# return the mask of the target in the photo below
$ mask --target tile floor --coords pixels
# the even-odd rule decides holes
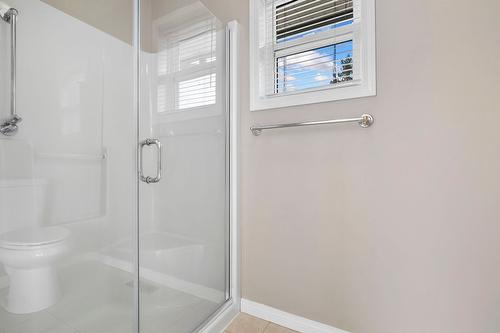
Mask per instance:
[[[267,321],[254,317],[244,313],[240,313],[226,329],[224,333],[297,333],[297,332],[283,327]]]

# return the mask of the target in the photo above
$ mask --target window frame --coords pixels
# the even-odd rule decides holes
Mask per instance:
[[[357,44],[356,43],[359,39],[355,37],[358,33],[352,29],[345,29],[343,27],[333,31],[326,31],[313,36],[316,38],[310,38],[306,37],[302,40],[295,42],[290,42],[285,46],[275,47],[274,52],[274,57],[276,61],[279,58],[313,50],[349,41],[352,41],[353,45],[353,52],[352,59],[360,59],[360,52]],[[334,86],[328,85],[300,90],[279,93],[277,96],[283,96],[308,93],[316,91],[326,90],[355,85],[359,83],[358,80],[341,83],[338,83]],[[358,66],[353,66],[353,76],[355,77],[360,76],[360,74]],[[277,65],[275,67],[275,74],[278,70]],[[270,96],[274,98],[275,96]]]
[[[276,59],[275,54],[286,55],[334,44],[349,40],[353,41],[353,58],[358,64],[354,69],[354,76],[359,79],[342,83],[270,95],[265,93],[266,81],[270,82],[269,76],[275,73],[266,72],[262,57],[265,42],[266,30],[269,30],[269,24],[265,22],[266,0],[250,0],[250,110],[253,111],[342,100],[376,95],[376,62],[375,29],[375,0],[353,0],[355,9],[359,11],[360,22],[356,22],[351,26],[343,26],[331,31],[324,31],[308,37],[286,43],[286,51],[275,44],[272,51],[273,58]],[[291,0],[280,0],[281,4]],[[271,52],[267,51],[269,58]]]

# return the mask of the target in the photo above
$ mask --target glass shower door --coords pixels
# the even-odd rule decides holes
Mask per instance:
[[[139,319],[141,332],[191,332],[204,323],[228,298],[228,168],[226,99],[225,30],[215,16],[199,1],[187,1],[176,7],[169,1],[156,1],[151,5],[143,1],[141,11],[140,94],[139,157],[140,180],[139,189]]]
[[[12,103],[12,82],[17,81],[15,99],[19,117],[17,133],[0,133],[0,333],[38,332],[93,333],[137,333],[136,272],[137,181],[136,172],[137,112],[134,101],[136,65],[134,39],[135,2],[131,0],[90,1],[86,0],[0,0],[0,123],[13,120]],[[12,8],[17,10],[16,52],[11,52],[13,46],[11,13],[7,18],[4,13]],[[11,80],[12,68],[17,62],[16,80]]]

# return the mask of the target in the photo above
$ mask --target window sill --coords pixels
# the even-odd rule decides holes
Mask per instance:
[[[359,98],[363,97],[376,96],[376,91],[375,84],[364,84],[348,84],[341,86],[333,87],[329,87],[321,89],[311,90],[300,92],[295,92],[281,95],[252,98],[250,105],[250,111],[257,111],[295,106],[328,102],[349,99]],[[250,96],[256,96],[253,91]]]

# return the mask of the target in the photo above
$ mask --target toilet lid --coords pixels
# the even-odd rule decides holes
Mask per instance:
[[[67,238],[70,233],[67,229],[60,227],[41,227],[37,228],[25,228],[5,233],[0,235],[0,247],[3,246],[8,247],[37,246],[46,245],[59,242]]]

